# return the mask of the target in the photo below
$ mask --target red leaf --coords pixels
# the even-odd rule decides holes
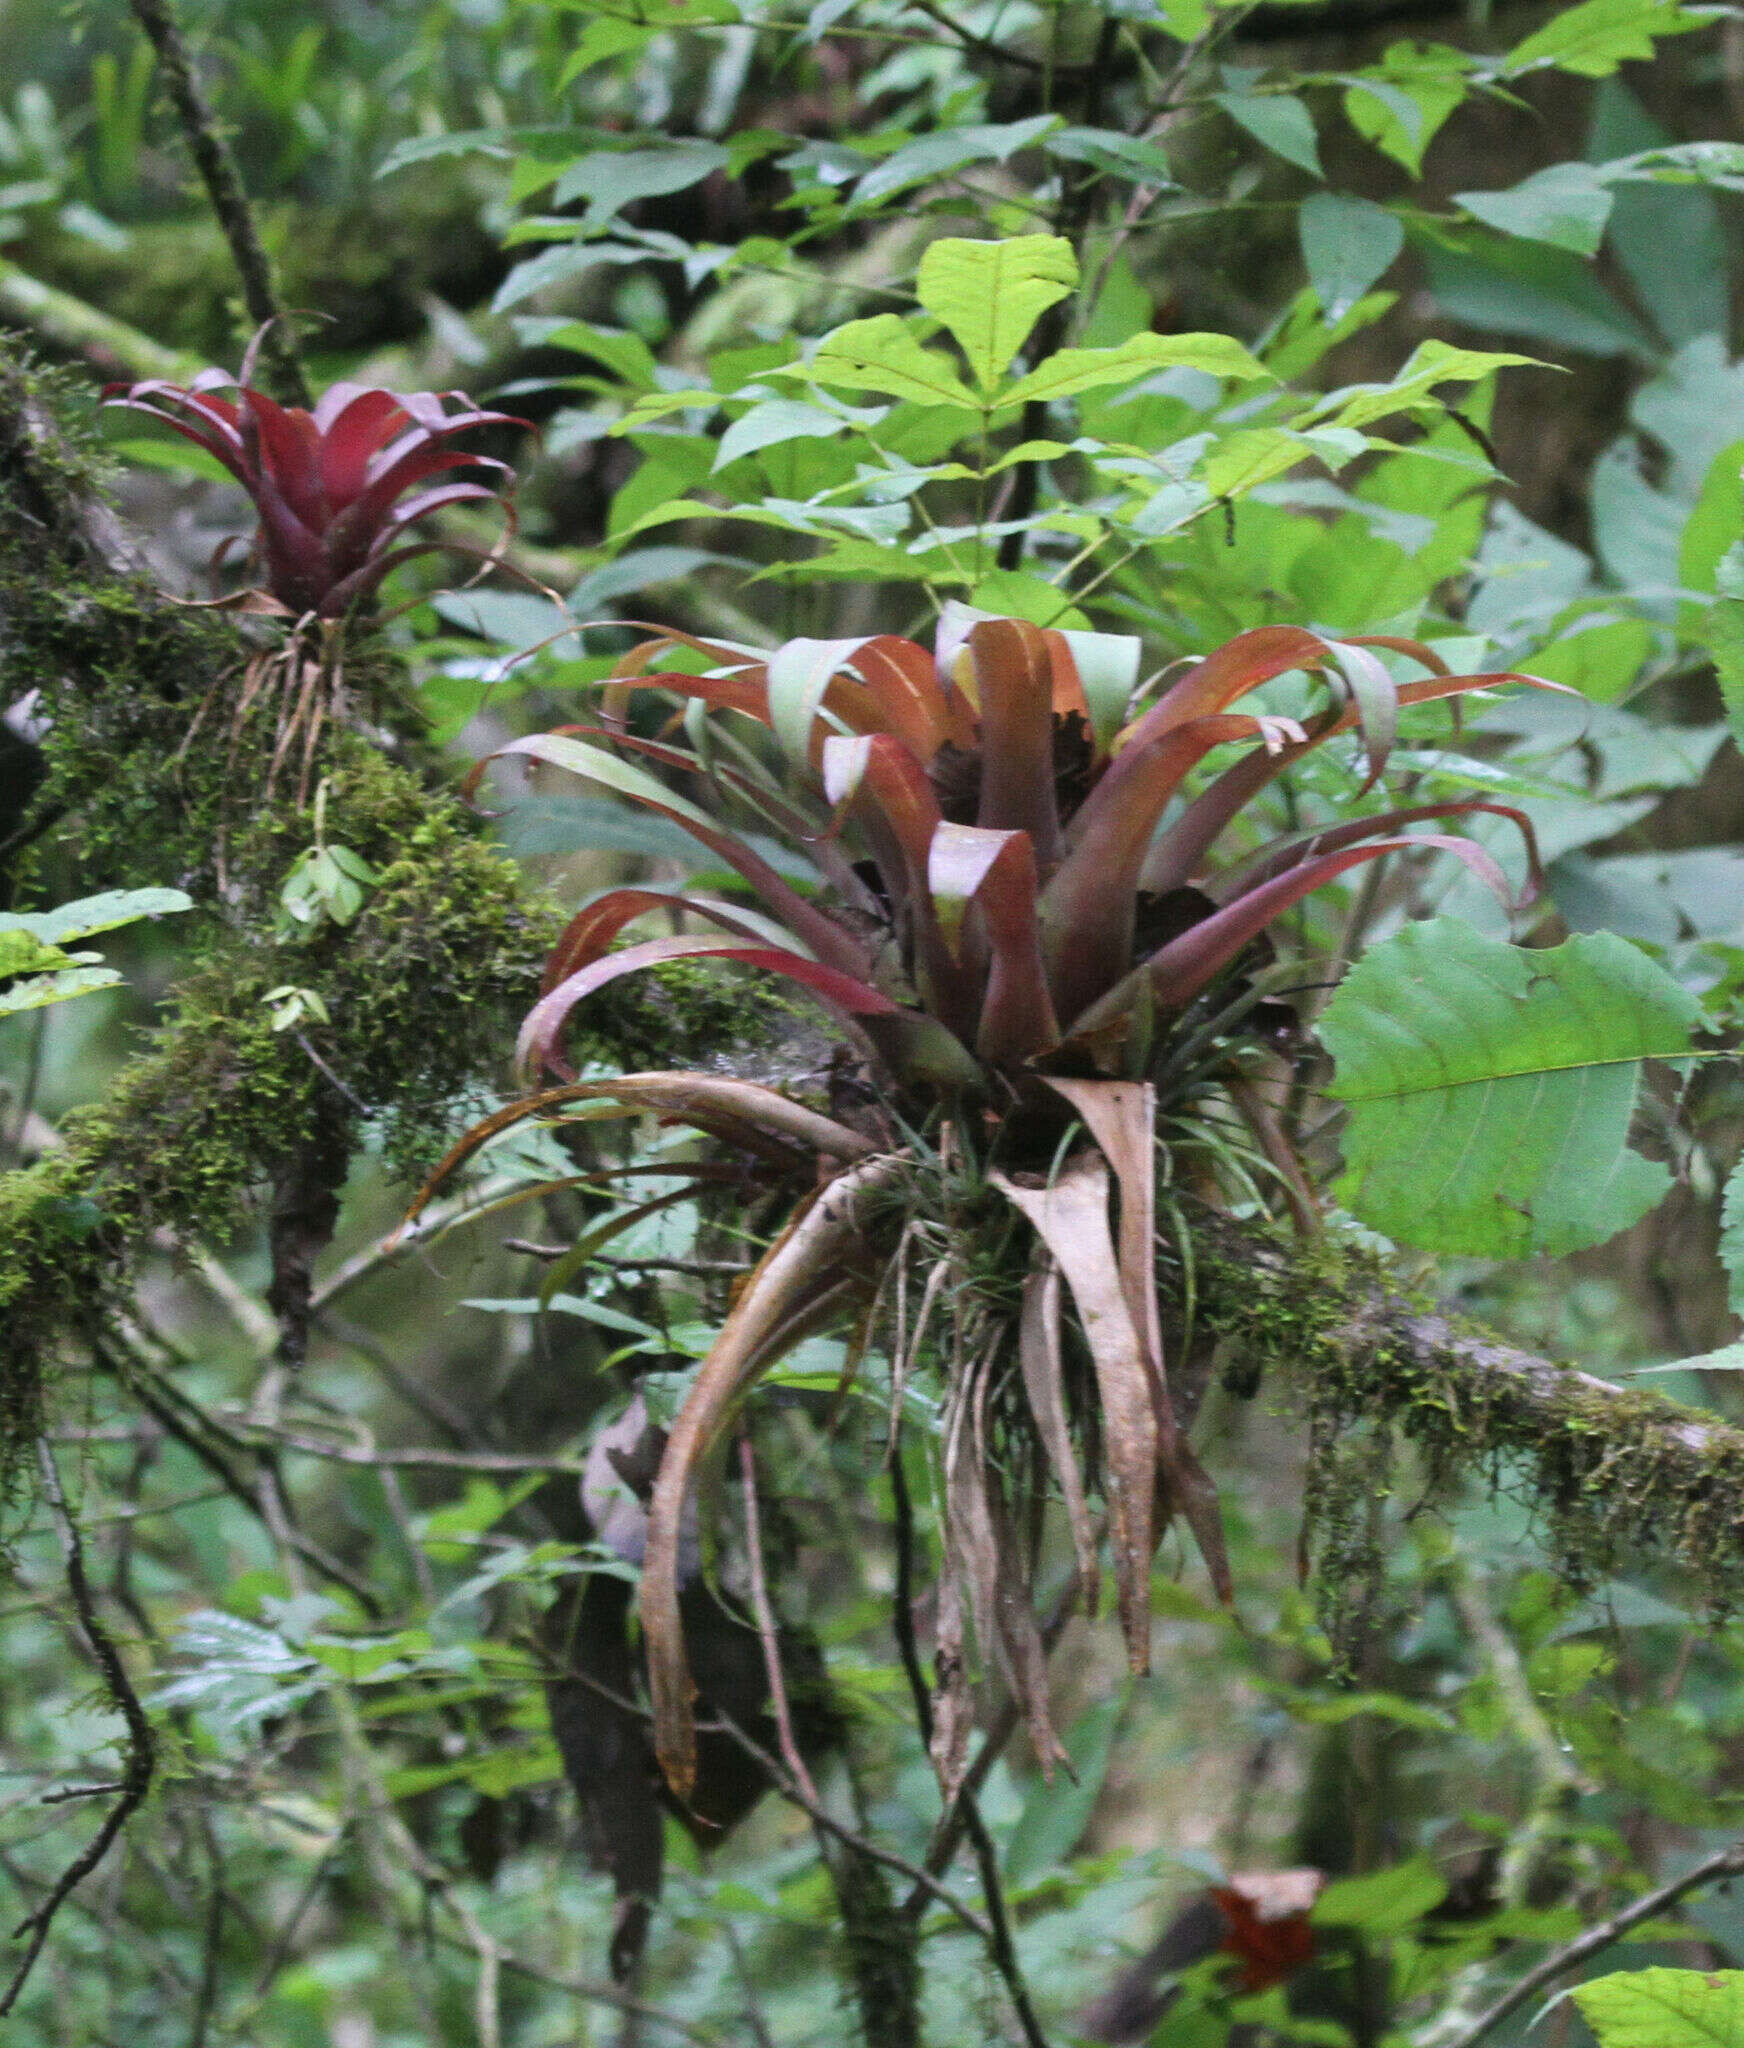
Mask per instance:
[[[853,1014],[889,1014],[899,1007],[888,997],[866,983],[797,954],[764,945],[754,946],[687,936],[649,941],[603,956],[569,976],[530,1010],[517,1039],[517,1063],[524,1069],[554,1064],[552,1053],[558,1035],[576,1003],[611,980],[665,960],[714,956],[777,973],[806,986],[837,1008]]]
[[[968,637],[969,662],[979,702],[982,772],[977,824],[985,829],[1027,831],[1039,869],[1049,873],[1059,859],[1059,829],[1053,765],[1053,676],[1048,647],[1041,629],[1020,620],[998,619],[975,624]]]
[[[1158,819],[1188,771],[1216,745],[1251,736],[1262,729],[1254,717],[1238,714],[1197,718],[1184,725],[1160,731],[1121,751],[1074,819],[1075,845],[1043,893],[1042,912],[1045,952],[1058,1015],[1069,1021],[1112,986],[1130,966],[1136,895],[1140,873]]]
[[[1038,918],[1038,881],[1033,849],[1025,832],[1000,832],[941,823],[933,835],[927,870],[928,889],[949,940],[971,902],[979,907],[988,948],[987,980],[980,1004],[975,1043],[979,1056],[995,1064],[1015,1063],[1035,1056],[1057,1044],[1060,1034],[1043,967]]]
[[[1534,900],[1542,885],[1542,870],[1534,828],[1528,815],[1514,807],[1472,798],[1405,807],[1344,824],[1291,835],[1262,848],[1237,868],[1222,873],[1208,886],[1219,902],[1228,902],[1313,855],[1337,851],[1366,839],[1400,832],[1405,826],[1433,819],[1483,813],[1508,818],[1521,832],[1528,858],[1528,878],[1521,904]]]
[[[1490,855],[1470,840],[1451,835],[1425,834],[1391,839],[1312,857],[1252,889],[1159,950],[1140,970],[1149,975],[1159,1007],[1182,1009],[1276,917],[1347,870],[1393,851],[1421,850],[1429,846],[1453,853],[1509,903],[1510,895],[1505,877]]]

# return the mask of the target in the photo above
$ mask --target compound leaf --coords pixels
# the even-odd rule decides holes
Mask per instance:
[[[994,242],[945,237],[929,245],[920,262],[916,286],[921,305],[948,328],[963,350],[973,375],[983,390],[991,388],[1025,342],[1042,313],[1067,295],[1078,282],[1078,265],[1070,243],[1059,236],[1027,235]]]

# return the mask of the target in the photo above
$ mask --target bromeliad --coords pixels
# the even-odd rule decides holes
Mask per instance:
[[[154,418],[217,459],[250,496],[258,521],[251,548],[261,586],[218,601],[225,607],[272,613],[293,621],[285,646],[252,662],[238,701],[239,720],[267,685],[278,685],[282,705],[272,773],[301,731],[305,785],[323,718],[339,690],[341,640],[345,621],[367,609],[387,573],[409,559],[451,543],[407,536],[422,520],[451,505],[480,500],[500,504],[513,527],[512,473],[504,462],[454,446],[457,437],[480,427],[528,427],[526,420],[478,407],[462,393],[402,393],[345,382],[329,386],[312,411],[277,404],[250,381],[264,330],[251,343],[238,374],[208,367],[183,386],[159,379],[106,387],[103,402]],[[455,468],[495,472],[499,482],[463,479],[417,488]],[[221,546],[214,567],[236,543]]]
[[[681,1794],[693,1772],[694,1734],[677,1603],[678,1533],[695,1472],[742,1394],[792,1343],[898,1280],[941,1161],[980,1203],[984,1239],[1019,1245],[1023,1270],[985,1314],[956,1313],[944,1417],[945,1520],[934,1760],[953,1791],[966,1762],[965,1612],[1024,1707],[1043,1766],[1060,1755],[1046,1712],[1043,1646],[990,1439],[1019,1408],[1068,1509],[1081,1597],[1094,1606],[1099,1542],[1071,1438],[1096,1442],[1121,1621],[1135,1670],[1147,1661],[1149,1560],[1175,1514],[1190,1526],[1222,1597],[1231,1593],[1214,1487],[1189,1446],[1169,1387],[1153,1269],[1158,1114],[1219,1083],[1284,1175],[1294,1155],[1236,1055],[1268,1018],[1267,927],[1314,890],[1390,852],[1448,851],[1507,899],[1500,867],[1474,840],[1418,827],[1489,811],[1524,836],[1530,891],[1538,878],[1531,824],[1513,807],[1470,800],[1411,804],[1250,846],[1220,866],[1214,853],[1240,816],[1285,770],[1341,733],[1359,734],[1370,789],[1383,775],[1401,707],[1534,677],[1449,673],[1429,645],[1393,637],[1340,641],[1294,626],[1251,630],[1141,690],[1136,639],[1060,631],[949,607],[932,650],[894,636],[789,643],[773,653],[667,632],[641,643],[617,664],[598,723],[520,738],[497,753],[567,771],[680,823],[745,885],[731,900],[646,887],[610,889],[583,909],[561,938],[519,1040],[523,1071],[568,1075],[561,1040],[575,1006],[612,979],[662,961],[707,955],[784,975],[811,991],[860,1043],[884,1110],[877,1134],[820,1116],[753,1084],[671,1073],[546,1087],[468,1134],[438,1179],[510,1121],[604,1098],[660,1110],[815,1184],[738,1296],[674,1426],[653,1496],[641,1597],[660,1759]],[[1325,701],[1301,719],[1234,706],[1287,673],[1318,679]],[[626,714],[646,691],[681,698],[688,747],[631,732]],[[1067,1296],[1090,1364],[1095,1427],[1073,1416],[1062,1346]],[[813,864],[816,887],[797,886],[729,822],[737,807]],[[614,946],[629,924],[658,910],[684,910],[719,929]],[[1189,788],[1217,749],[1239,750]],[[1383,654],[1421,673],[1399,683]]]

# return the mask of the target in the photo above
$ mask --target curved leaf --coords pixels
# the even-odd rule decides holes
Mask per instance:
[[[475,1124],[450,1149],[431,1174],[402,1219],[394,1238],[415,1222],[439,1189],[489,1141],[520,1122],[548,1116],[574,1103],[612,1103],[682,1121],[706,1117],[711,1125],[731,1120],[779,1139],[800,1154],[816,1151],[846,1161],[864,1160],[875,1148],[863,1135],[758,1083],[728,1077],[680,1071],[654,1071],[548,1088],[507,1104]]]
[[[832,1295],[841,1288],[840,1268],[852,1264],[863,1243],[862,1205],[866,1197],[891,1183],[907,1164],[903,1155],[869,1158],[841,1175],[798,1215],[755,1268],[702,1365],[671,1432],[651,1498],[640,1598],[640,1615],[649,1668],[656,1752],[667,1781],[680,1799],[687,1799],[696,1781],[696,1737],[692,1701],[694,1691],[684,1647],[678,1597],[679,1558],[685,1509],[695,1471],[756,1374],[777,1361],[771,1339],[803,1322],[794,1312],[821,1286]]]
[[[1044,1186],[1024,1185],[996,1172],[988,1178],[1026,1216],[1066,1277],[1092,1357],[1101,1407],[1107,1489],[1121,1621],[1130,1669],[1139,1673],[1149,1668],[1149,1575],[1159,1428],[1141,1338],[1132,1321],[1108,1222],[1109,1173],[1100,1155],[1085,1151]]]
[[[590,993],[624,975],[664,961],[712,956],[775,972],[814,991],[836,1007],[852,1014],[890,1014],[899,1005],[870,985],[788,950],[682,936],[643,942],[603,956],[572,973],[535,1005],[524,1021],[517,1039],[516,1058],[521,1071],[555,1065],[555,1043],[572,1008]]]

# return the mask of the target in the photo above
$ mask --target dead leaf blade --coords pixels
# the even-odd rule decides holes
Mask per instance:
[[[693,1687],[685,1653],[678,1600],[679,1552],[685,1504],[697,1469],[746,1387],[779,1356],[777,1339],[794,1340],[812,1328],[819,1299],[837,1294],[841,1265],[852,1257],[861,1237],[860,1204],[867,1195],[893,1181],[906,1162],[900,1155],[880,1155],[845,1171],[800,1212],[759,1262],[714,1342],[673,1425],[651,1499],[640,1605],[653,1705],[656,1754],[666,1778],[679,1798],[687,1798],[695,1782],[696,1734],[692,1709]]]
[[[1108,1216],[1109,1173],[1100,1155],[1085,1153],[1071,1160],[1047,1186],[1025,1186],[997,1172],[989,1178],[1028,1219],[1056,1259],[1070,1289],[1091,1354],[1101,1401],[1113,1548],[1121,1618],[1131,1669],[1142,1673],[1149,1665],[1149,1574],[1158,1444],[1157,1416],[1143,1344],[1129,1311]]]

